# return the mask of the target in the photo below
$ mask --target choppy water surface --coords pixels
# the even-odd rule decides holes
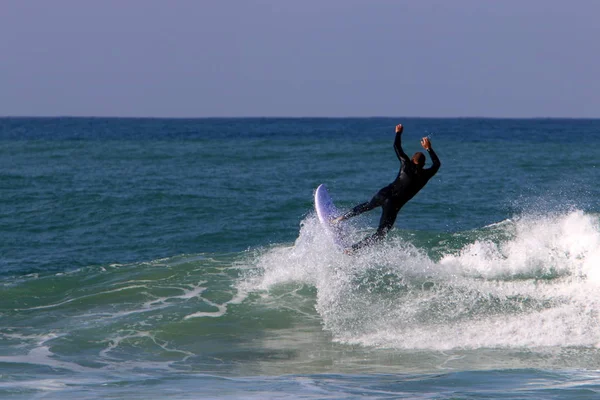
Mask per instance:
[[[0,348],[0,393],[3,398],[536,398],[592,398],[598,395],[599,345],[600,228],[597,165],[600,122],[579,120],[275,119],[193,120],[51,119],[1,119],[0,124]],[[399,165],[392,148],[394,124],[404,122],[406,152],[417,151],[420,137],[430,133],[443,167],[424,190],[401,211],[395,228],[383,244],[351,256],[340,253],[320,227],[312,210],[312,194],[317,185],[325,182],[340,209],[364,201],[395,177]],[[349,243],[373,232],[380,214],[377,210],[349,221],[345,226]]]

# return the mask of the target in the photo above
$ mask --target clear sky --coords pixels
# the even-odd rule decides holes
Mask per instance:
[[[127,116],[144,117],[313,116],[410,116],[433,117],[472,116],[503,117],[600,117],[600,0],[411,0],[171,0],[0,0],[0,116]]]

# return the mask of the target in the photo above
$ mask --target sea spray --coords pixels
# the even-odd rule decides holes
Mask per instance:
[[[331,332],[337,341],[368,346],[441,350],[457,348],[508,348],[562,346],[596,346],[600,341],[597,319],[600,303],[595,300],[598,280],[600,238],[597,217],[580,211],[540,216],[522,216],[476,231],[474,240],[457,251],[449,247],[437,261],[397,235],[392,235],[383,243],[350,256],[340,253],[324,234],[313,215],[305,219],[294,246],[285,248],[280,247],[268,250],[255,261],[260,273],[253,278],[257,289],[264,290],[293,281],[314,286],[317,291],[315,308],[321,317],[324,327]],[[351,233],[357,237],[364,233],[357,229]]]
[[[531,277],[541,278],[546,277],[551,278],[567,274],[579,276],[589,274],[595,278],[598,272],[600,260],[597,253],[600,249],[600,231],[597,220],[594,216],[585,214],[581,211],[574,211],[564,214],[555,214],[540,216],[523,216],[501,225],[509,239],[501,242],[494,242],[490,240],[478,240],[466,246],[457,254],[447,254],[440,262],[445,265],[457,265],[464,268],[464,272],[488,278]]]

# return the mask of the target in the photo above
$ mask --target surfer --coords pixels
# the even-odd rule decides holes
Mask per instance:
[[[394,224],[398,213],[402,207],[424,187],[431,177],[435,175],[439,169],[441,164],[431,145],[429,137],[422,138],[421,144],[431,157],[433,164],[430,168],[423,168],[425,163],[425,155],[421,152],[416,152],[410,159],[403,150],[401,144],[401,138],[404,127],[399,123],[395,128],[396,134],[394,144],[394,148],[401,165],[398,175],[392,183],[378,191],[370,201],[357,205],[348,212],[334,219],[331,223],[337,223],[368,211],[372,210],[377,207],[382,207],[382,213],[378,229],[374,234],[353,245],[348,251],[353,251],[383,239]]]

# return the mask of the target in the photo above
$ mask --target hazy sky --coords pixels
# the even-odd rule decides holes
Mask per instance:
[[[140,116],[163,117],[257,116],[419,116],[562,117],[600,117],[600,0],[441,0],[437,1],[347,0],[100,0],[0,0],[0,116]]]

